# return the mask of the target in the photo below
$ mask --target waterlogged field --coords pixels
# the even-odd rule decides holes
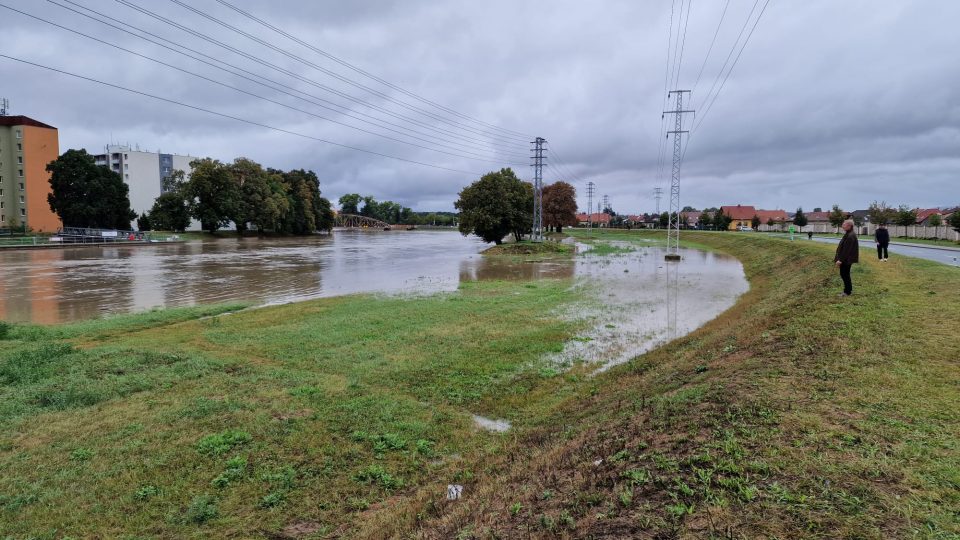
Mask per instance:
[[[16,538],[144,535],[170,537],[244,536],[298,526],[317,534],[329,533],[387,499],[429,479],[466,480],[472,474],[465,458],[488,450],[500,436],[476,429],[472,415],[521,420],[528,408],[547,407],[575,387],[576,373],[561,375],[536,359],[558,350],[575,329],[569,322],[542,316],[574,298],[568,281],[486,282],[462,285],[458,292],[414,299],[352,296],[222,315],[236,306],[173,310],[64,327],[4,327],[0,378],[0,530]]]
[[[579,254],[512,248],[471,269],[455,291],[417,297],[345,296],[242,311],[238,305],[174,309],[55,327],[0,325],[0,538],[462,538],[601,537],[954,538],[960,531],[960,447],[960,339],[947,321],[960,319],[960,275],[947,266],[902,259],[881,266],[869,260],[855,269],[856,297],[838,301],[830,246],[732,234],[685,235],[690,257],[736,255],[751,284],[732,309],[684,337],[599,372],[605,358],[618,353],[616,336],[634,331],[615,315],[634,308],[616,305],[609,320],[588,312],[605,303],[586,283],[593,267],[600,276],[636,274],[639,284],[663,271],[658,234],[577,230],[574,238],[592,248]],[[566,354],[584,344],[600,353],[596,361],[570,361]],[[447,484],[464,485],[462,500],[446,501]]]

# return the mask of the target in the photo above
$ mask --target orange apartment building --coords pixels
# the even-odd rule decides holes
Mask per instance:
[[[55,232],[62,226],[58,216],[51,211],[47,199],[51,189],[49,181],[51,175],[46,170],[47,164],[59,157],[58,132],[56,128],[25,116],[0,116],[0,229],[16,228],[24,225],[35,232]]]

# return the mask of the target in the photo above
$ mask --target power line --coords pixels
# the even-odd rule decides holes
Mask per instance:
[[[313,113],[231,85],[179,67],[81,32],[61,25],[49,20],[33,15],[0,3],[0,7],[10,10],[19,14],[81,36],[116,49],[198,78],[252,97],[266,101],[291,110],[305,114],[339,125],[404,144],[461,158],[500,163],[500,160],[491,160],[469,151],[461,150],[463,154],[454,153],[403,140],[342,122]],[[382,128],[402,135],[430,143],[432,142],[388,128]],[[438,146],[457,149],[448,145],[440,144]],[[348,114],[347,116],[363,121]]]
[[[366,71],[291,34],[250,13],[239,8],[224,0],[217,0],[217,2],[249,19],[254,21],[267,28],[343,66],[421,102],[435,107],[446,112],[477,123],[508,133],[524,137],[530,137],[531,135],[507,129],[469,116],[418,95]]]
[[[79,4],[71,0],[61,0],[74,6],[107,19],[103,20],[52,0],[46,0],[58,7],[166,49],[219,70],[312,104],[379,127],[383,127],[380,123],[385,124],[438,140],[446,140],[442,137],[427,133],[359,111],[352,111],[348,108],[334,102],[309,93],[221,60],[128,23]],[[458,139],[482,142],[484,146],[471,142],[463,142],[457,143],[485,152],[491,151],[486,142],[438,129],[422,123],[428,130],[449,134]],[[493,149],[503,155],[526,159],[526,154]],[[163,42],[159,42],[129,30],[130,28]],[[373,122],[353,117],[357,115],[372,120]],[[398,118],[402,117],[385,111],[385,114]],[[322,103],[328,104],[337,109],[332,109]],[[182,49],[194,54],[189,54],[177,49]],[[297,94],[301,94],[312,99],[306,99]],[[232,68],[227,69],[221,66]]]
[[[666,53],[663,96],[663,100],[661,110],[666,109],[668,85],[671,76],[671,52],[673,36],[673,24],[676,0],[672,0],[671,9],[670,24],[668,34],[668,43]],[[665,118],[662,114],[658,147],[657,166],[657,183],[662,182],[664,148],[664,133],[666,129]]]
[[[509,146],[502,143],[479,139],[471,136],[457,133],[425,123],[420,120],[404,115],[365,101],[361,99],[303,76],[229,45],[153,12],[124,0],[115,0],[119,3],[150,17],[247,59],[256,63],[350,101],[399,119],[419,125],[423,127],[453,136],[493,146]],[[514,142],[509,148],[517,148]]]
[[[583,182],[577,175],[572,174],[568,168],[566,163],[559,155],[556,150],[555,146],[551,146],[551,151],[553,156],[557,163],[563,170],[564,174],[572,180],[576,182]]]
[[[179,0],[169,0],[172,2],[202,17],[296,61],[339,80],[356,88],[361,89],[406,109],[454,126],[458,126],[462,129],[491,137],[521,141],[526,139],[512,135],[498,135],[489,132],[484,129],[475,128],[454,120],[450,120],[426,110],[407,103],[375,89],[334,72],[262,39],[227,23],[203,11],[189,5]],[[126,5],[131,4],[126,0],[116,0]]]
[[[480,176],[480,173],[451,168],[401,157],[353,146],[335,142],[290,130],[239,117],[171,99],[89,77],[4,54],[0,54],[0,58],[3,58],[82,80],[91,82],[130,93],[150,98],[167,103],[267,129],[355,151],[404,162],[432,168],[476,176]]]
[[[681,41],[680,55],[678,61],[676,74],[674,82],[674,88],[678,85],[682,68],[682,64],[685,47],[685,43],[691,8],[692,8],[692,0],[688,0],[686,16],[684,24],[683,37]]]
[[[698,108],[702,109],[704,104],[709,100],[721,78],[730,60],[737,48],[739,42],[744,33],[760,0],[755,0],[755,1],[741,29],[715,79],[709,91],[705,95],[705,97]]]
[[[726,82],[739,60],[739,59],[753,34],[768,5],[771,0],[766,0],[760,12],[735,59],[714,96],[692,131],[696,131],[703,122],[722,90]]]
[[[699,71],[695,82],[692,88],[691,95],[695,92],[713,48],[719,33],[720,28],[722,24],[729,6],[730,0],[726,0],[724,8],[714,34],[706,55]]]

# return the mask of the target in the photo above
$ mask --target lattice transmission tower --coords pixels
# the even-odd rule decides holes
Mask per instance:
[[[667,138],[673,133],[674,139],[674,151],[671,180],[669,218],[667,241],[667,253],[665,257],[668,260],[680,260],[679,249],[680,214],[680,170],[682,155],[681,143],[683,134],[689,132],[682,129],[683,114],[693,113],[693,110],[683,110],[683,94],[689,94],[690,90],[671,90],[668,94],[668,98],[675,96],[675,109],[671,111],[664,111],[663,115],[670,114],[675,114],[675,126],[673,130],[667,132]]]
[[[589,225],[592,230],[593,227],[593,198],[595,191],[595,183],[591,181],[587,183],[588,205],[588,219]]]
[[[533,227],[531,236],[531,240],[535,242],[543,242],[542,198],[543,184],[542,170],[546,158],[545,153],[545,146],[546,140],[540,136],[530,143],[533,145],[532,152],[532,156],[534,171],[534,204]]]

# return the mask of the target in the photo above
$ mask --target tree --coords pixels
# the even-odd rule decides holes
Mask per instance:
[[[911,209],[905,205],[900,205],[894,216],[894,224],[902,226],[910,226],[916,224],[917,216],[917,211]]]
[[[714,222],[714,218],[713,213],[707,212],[706,210],[700,213],[698,220],[698,228],[701,230],[706,230],[709,228],[713,228]]]
[[[238,232],[244,232],[250,223],[260,231],[274,231],[279,229],[281,220],[289,210],[290,203],[286,195],[286,190],[280,174],[270,173],[259,164],[246,158],[236,158],[232,164],[225,166],[234,186],[236,197],[228,215],[235,225]]]
[[[794,224],[798,227],[798,231],[802,232],[802,228],[808,224],[808,220],[803,212],[802,207],[798,207],[795,215],[793,220]]]
[[[169,191],[160,195],[155,201],[149,213],[150,223],[153,230],[182,232],[189,226],[191,221],[190,212],[186,201],[182,193],[178,190],[174,191]]]
[[[533,189],[531,185],[520,180],[510,168],[504,168],[499,171],[487,173],[478,180],[461,191],[455,205],[460,212],[459,230],[464,236],[474,234],[487,242],[501,244],[504,236],[512,233],[519,242],[523,233],[532,229]]]
[[[340,213],[358,215],[360,212],[358,206],[362,199],[361,195],[355,193],[351,194],[346,194],[340,197],[338,202],[340,206]]]
[[[137,229],[140,231],[148,231],[152,230],[151,220],[146,212],[140,214],[137,218]]]
[[[828,216],[828,220],[830,221],[831,225],[835,227],[837,232],[839,233],[839,229],[841,225],[842,225],[846,218],[846,214],[840,209],[838,205],[834,204]]]
[[[769,218],[768,219],[766,225],[769,227],[773,227],[775,226],[777,222],[771,217]]]
[[[660,228],[665,228],[669,227],[670,220],[670,216],[668,212],[662,212],[658,219],[658,224]]]
[[[887,225],[892,219],[894,211],[884,202],[873,201],[868,209],[868,215],[871,222],[876,225]]]
[[[330,201],[322,196],[319,187],[319,179],[313,171],[300,170],[282,171],[268,168],[268,174],[279,176],[283,186],[289,209],[286,214],[282,216],[278,225],[277,232],[288,234],[307,235],[319,230],[329,230],[333,228],[334,216]]]
[[[953,228],[955,232],[960,233],[960,206],[958,206],[947,219],[949,225]]]
[[[213,232],[228,224],[232,218],[238,215],[238,209],[240,194],[237,186],[228,167],[219,161],[206,158],[192,161],[190,165],[192,169],[191,178],[183,187],[183,194],[190,210],[191,216],[200,221],[202,230]]]
[[[732,217],[727,215],[723,213],[722,209],[718,209],[714,214],[713,224],[715,229],[719,231],[724,231],[729,230],[730,223],[732,222]]]
[[[51,191],[47,198],[51,210],[57,214],[65,226],[101,228],[129,229],[131,221],[137,216],[130,207],[129,188],[118,173],[96,165],[93,157],[84,150],[75,150],[71,149],[46,166],[46,170],[51,173],[50,181]]]
[[[564,226],[574,226],[578,224],[576,216],[577,206],[575,189],[570,183],[559,181],[543,187],[543,221],[548,230],[555,229],[559,234]]]
[[[939,228],[942,224],[942,215],[935,213],[929,216],[929,224],[935,228],[935,234],[934,238],[937,239],[939,238]]]
[[[755,214],[752,218],[751,220],[751,224],[752,228],[756,230],[760,226],[761,222],[761,220],[759,216]]]
[[[691,213],[696,212],[698,211],[694,208],[690,206],[684,206],[681,211],[681,212],[686,213]]]
[[[813,212],[818,213],[823,211],[821,207],[815,207],[813,210]]]

